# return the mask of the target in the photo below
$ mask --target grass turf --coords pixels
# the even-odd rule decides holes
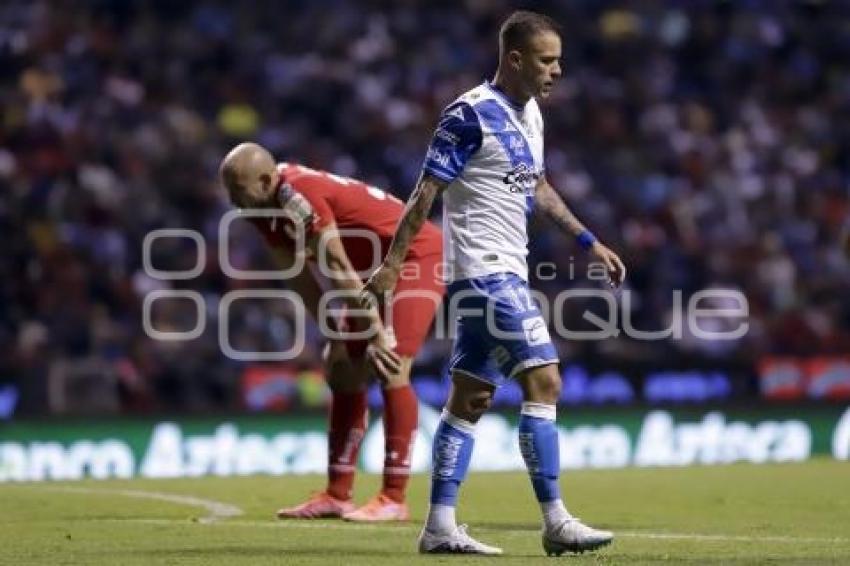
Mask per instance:
[[[816,460],[800,464],[637,469],[565,472],[561,482],[569,508],[592,525],[613,530],[617,536],[613,545],[593,554],[548,559],[543,555],[538,529],[539,513],[527,478],[521,473],[472,473],[462,489],[458,515],[483,542],[504,547],[505,557],[420,556],[415,553],[415,540],[427,505],[428,477],[414,476],[409,495],[414,519],[411,524],[359,525],[330,520],[278,521],[272,515],[277,506],[299,502],[310,490],[323,487],[321,476],[214,478],[25,484],[0,484],[0,564],[99,565],[173,564],[234,565],[263,564],[468,564],[494,560],[503,565],[563,560],[579,563],[809,564],[814,563],[850,564],[850,464],[827,460]],[[207,523],[206,518],[219,512],[188,503],[140,498],[127,490],[196,497],[237,506],[244,514]],[[357,484],[357,500],[364,501],[378,488],[380,477],[362,475]]]

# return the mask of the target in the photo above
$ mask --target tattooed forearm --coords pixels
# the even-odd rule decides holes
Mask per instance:
[[[541,179],[536,188],[535,195],[535,203],[538,209],[542,211],[556,223],[560,229],[569,234],[575,236],[585,230],[585,226],[581,223],[566,205],[561,197],[545,179]]]
[[[428,217],[436,196],[446,187],[446,183],[429,175],[423,175],[408,202],[403,215],[396,229],[396,233],[384,263],[388,266],[396,269],[400,269],[411,243]]]

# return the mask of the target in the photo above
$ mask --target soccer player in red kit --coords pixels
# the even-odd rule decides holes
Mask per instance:
[[[243,143],[234,148],[223,160],[219,173],[234,205],[243,209],[279,209],[274,217],[247,216],[261,232],[283,267],[291,266],[298,252],[306,253],[313,269],[306,267],[285,283],[300,295],[308,312],[336,330],[368,331],[372,337],[362,341],[330,339],[325,350],[325,370],[332,393],[329,434],[328,487],[298,506],[278,510],[279,518],[341,517],[353,521],[386,521],[410,519],[405,494],[418,418],[417,400],[409,380],[412,361],[425,338],[444,291],[439,271],[442,259],[441,233],[437,227],[429,223],[414,242],[406,259],[406,274],[395,288],[390,321],[384,321],[374,308],[356,318],[344,316],[340,326],[319,310],[323,289],[313,270],[321,266],[333,288],[347,293],[346,304],[353,311],[361,308],[356,298],[365,279],[380,262],[388,249],[405,206],[397,198],[364,183],[295,164],[277,164],[269,152],[257,144]],[[361,508],[355,508],[351,497],[358,452],[367,425],[367,385],[371,373],[381,380],[384,406],[385,457],[382,491]],[[298,234],[303,236],[304,250],[296,250]]]

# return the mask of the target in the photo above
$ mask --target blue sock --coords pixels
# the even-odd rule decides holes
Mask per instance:
[[[530,476],[537,499],[541,503],[558,500],[561,498],[558,479],[560,469],[559,452],[559,439],[555,421],[556,410],[555,405],[524,402],[522,406],[521,415],[519,423],[519,441],[521,452]]]
[[[432,455],[432,481],[430,503],[456,507],[457,495],[460,484],[465,478],[470,462],[474,444],[473,432],[475,428],[473,424],[453,416],[444,409],[441,420],[434,437]]]

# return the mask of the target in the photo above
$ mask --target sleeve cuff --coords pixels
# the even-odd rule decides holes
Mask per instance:
[[[445,182],[450,183],[454,181],[457,176],[453,176],[428,166],[423,166],[422,170],[426,173],[435,177]]]

